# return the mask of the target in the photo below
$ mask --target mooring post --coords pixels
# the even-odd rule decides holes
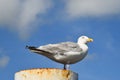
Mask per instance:
[[[56,69],[52,68],[54,69],[50,68],[45,68],[41,69],[35,69],[23,70],[15,73],[15,79],[13,80],[78,80],[78,74],[69,70],[60,69]]]

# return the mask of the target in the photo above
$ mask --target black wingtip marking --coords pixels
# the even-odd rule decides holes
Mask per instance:
[[[29,49],[36,49],[36,47],[32,46],[25,45],[27,46],[24,48]]]

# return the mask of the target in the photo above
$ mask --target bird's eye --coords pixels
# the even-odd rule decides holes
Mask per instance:
[[[84,37],[83,35],[82,39],[86,38]]]

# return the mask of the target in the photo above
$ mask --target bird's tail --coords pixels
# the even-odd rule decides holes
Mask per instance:
[[[25,48],[30,50],[32,52],[36,53],[47,56],[50,56],[52,54],[50,52],[39,49],[37,47],[31,46],[26,46]]]
[[[33,46],[31,46],[25,45],[27,46],[24,48],[32,50],[37,48]]]
[[[39,50],[37,48],[33,46],[28,46],[28,44],[25,48],[30,50],[31,52],[35,52],[35,53]]]

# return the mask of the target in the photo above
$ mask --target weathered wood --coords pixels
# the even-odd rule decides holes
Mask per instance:
[[[57,69],[48,69],[44,68],[46,69],[35,69],[25,70],[15,73],[15,80],[78,80],[78,74],[69,70]]]

